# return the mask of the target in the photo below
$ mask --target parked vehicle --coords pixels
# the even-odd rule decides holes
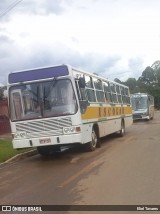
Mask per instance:
[[[154,115],[154,97],[148,94],[144,93],[136,93],[131,95],[132,110],[133,116],[133,120],[146,119],[148,120],[153,119]]]
[[[13,138],[13,147],[16,148],[37,147],[39,154],[46,155],[52,151],[58,149],[63,146],[70,146],[76,144],[84,144],[87,151],[93,151],[95,148],[100,146],[100,137],[119,131],[121,136],[123,136],[125,132],[125,128],[132,124],[132,112],[130,100],[130,95],[128,87],[98,76],[94,74],[79,70],[66,65],[36,69],[34,70],[19,72],[9,74],[9,102],[11,126]]]

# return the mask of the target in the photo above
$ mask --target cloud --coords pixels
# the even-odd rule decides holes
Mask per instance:
[[[0,36],[0,65],[2,65],[0,71],[0,83],[7,85],[7,77],[10,72],[14,72],[22,70],[30,69],[39,67],[52,66],[62,64],[68,64],[74,67],[90,72],[99,74],[99,75],[113,80],[118,77],[120,80],[125,81],[130,77],[138,78],[143,70],[143,59],[140,57],[135,57],[127,58],[119,55],[113,54],[109,54],[94,52],[88,52],[80,53],[79,51],[64,43],[60,42],[44,43],[36,42],[26,46],[19,45],[13,40],[8,36],[4,34]],[[76,43],[77,42],[75,38]]]
[[[10,48],[14,42],[6,35],[5,34],[1,34],[0,37],[0,60],[1,60],[6,57],[7,57],[11,54],[10,49]]]
[[[2,45],[3,44],[4,45],[6,43],[12,42],[11,41],[8,36],[4,35],[0,35],[0,44]]]
[[[141,74],[144,68],[144,62],[142,57],[137,57],[127,58],[123,56],[122,56],[118,59],[120,60],[115,61],[113,65],[108,68],[109,69],[102,73],[101,74],[101,75],[107,78],[114,80],[116,78],[120,79],[121,81],[125,81],[129,78],[136,78],[136,79],[141,76]]]
[[[28,0],[26,1],[22,1],[17,4],[15,8],[14,8],[9,12],[5,15],[4,14],[3,20],[1,17],[1,20],[5,21],[9,21],[8,17],[10,17],[10,15],[17,13],[27,14],[40,15],[47,15],[51,14],[60,15],[64,13],[67,7],[66,8],[67,4],[69,7],[73,1],[74,0],[53,0],[55,1],[47,0],[38,0],[40,1],[34,0]],[[0,9],[0,14],[7,10],[10,6],[14,5],[15,1],[7,0],[3,1],[0,1],[0,5],[1,11]]]
[[[119,60],[119,56],[107,56],[95,53],[86,53],[82,54],[75,50],[68,47],[61,43],[53,44],[49,46],[36,44],[32,47],[32,51],[29,49],[23,49],[19,47],[13,42],[9,44],[10,40],[7,38],[1,38],[7,41],[5,45],[3,42],[3,50],[7,50],[4,56],[0,58],[0,64],[3,65],[0,71],[0,83],[7,85],[7,77],[10,72],[12,72],[29,69],[40,67],[50,66],[62,64],[68,64],[74,67],[94,73],[94,72],[100,74],[108,70]]]
[[[3,1],[0,1],[0,12],[4,11],[5,10],[7,9],[5,8],[9,8],[7,7],[13,3],[13,1],[11,0],[7,0]]]
[[[144,63],[143,59],[139,57],[134,57],[136,58],[132,58],[128,60],[128,65],[132,75],[133,76],[136,78],[140,77],[144,68],[143,63]]]
[[[134,2],[129,2],[126,0],[110,0],[106,1],[102,0],[83,0],[79,1],[67,0],[23,0],[11,11],[3,17],[0,29],[0,82],[6,84],[7,80],[7,76],[9,72],[46,66],[50,66],[58,64],[68,64],[86,71],[98,73],[100,75],[111,79],[118,78],[124,81],[130,77],[139,77],[144,69],[144,60],[146,64],[153,63],[155,58],[160,55],[160,51],[157,45],[159,42],[159,32],[157,27],[159,23],[158,14],[159,16],[158,6],[160,3],[156,4],[156,10],[153,10],[156,0],[153,0],[154,4],[147,3],[143,10],[140,9],[144,6],[145,0],[141,3],[137,0]],[[16,0],[2,0],[0,3],[1,12],[4,10]],[[149,8],[153,4],[151,12]],[[154,12],[154,16],[151,16]]]
[[[6,1],[0,1],[0,20],[1,22],[5,22],[9,21],[8,13],[11,5],[13,4],[13,1],[9,0],[4,0]]]
[[[47,15],[53,13],[57,15],[59,15],[63,13],[65,9],[64,8],[63,4],[64,0],[53,0],[55,1],[45,0],[38,1],[36,0],[27,0],[29,1],[22,2],[21,6],[21,10],[26,13],[32,13],[42,15]]]

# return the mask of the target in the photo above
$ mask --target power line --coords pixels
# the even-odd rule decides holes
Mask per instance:
[[[0,18],[7,14],[8,13],[14,8],[21,2],[24,0],[19,0],[14,2],[9,6],[8,6],[5,10],[0,13]]]

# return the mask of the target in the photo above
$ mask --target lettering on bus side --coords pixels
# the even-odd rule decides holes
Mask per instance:
[[[122,107],[122,114],[124,114],[124,107]]]
[[[98,116],[101,117],[101,107],[99,107],[99,111]]]
[[[121,108],[120,106],[119,113],[121,116]]]
[[[108,115],[111,116],[111,108],[108,108]]]
[[[120,114],[119,113],[119,108],[117,106],[116,111],[116,115]]]
[[[104,108],[104,111],[103,114],[105,118],[107,115],[106,108]]]
[[[98,110],[98,117],[103,117],[101,116],[106,117],[107,115],[107,108],[105,108],[99,107]]]
[[[113,106],[112,112],[114,116],[115,114],[115,108]]]

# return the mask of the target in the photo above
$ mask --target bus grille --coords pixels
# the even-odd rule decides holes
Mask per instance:
[[[32,137],[36,137],[52,135],[59,135],[63,134],[63,127],[67,127],[72,126],[71,118],[69,117],[65,118],[55,119],[54,118],[41,121],[40,120],[29,122],[21,122],[16,124],[16,131],[19,132],[25,132],[27,133],[27,137],[32,138]]]

